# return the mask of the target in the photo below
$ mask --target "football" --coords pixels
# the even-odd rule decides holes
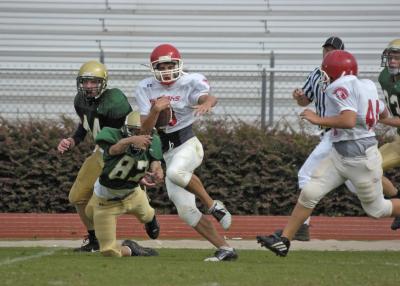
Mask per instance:
[[[172,109],[170,108],[166,108],[160,112],[155,126],[158,129],[162,129],[167,127],[168,125],[172,120]]]

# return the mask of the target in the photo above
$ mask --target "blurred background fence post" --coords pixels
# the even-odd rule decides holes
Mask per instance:
[[[273,111],[274,113],[274,80],[275,72],[274,74],[275,61],[274,52],[272,49],[270,57],[270,65],[271,69],[270,76],[269,97],[269,120],[268,125],[271,126],[273,125],[274,116]]]
[[[267,90],[266,83],[267,78],[266,74],[266,70],[265,67],[262,71],[261,80],[261,127],[263,130],[266,126],[266,88]]]

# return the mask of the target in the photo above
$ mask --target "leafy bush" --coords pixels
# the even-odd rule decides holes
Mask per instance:
[[[196,174],[201,178],[207,190],[213,198],[222,200],[233,214],[248,215],[288,215],[296,202],[299,192],[297,188],[297,172],[311,151],[319,141],[318,137],[275,129],[265,130],[244,123],[225,120],[202,121],[196,128],[196,132],[204,147],[205,157],[202,165],[196,170]],[[60,139],[71,135],[77,124],[69,118],[62,117],[59,121],[32,120],[28,121],[10,121],[0,118],[0,209],[4,212],[46,212],[53,213],[74,212],[74,207],[68,203],[68,192],[83,161],[92,152],[93,142],[88,139],[69,152],[62,155],[58,153],[56,149]],[[356,197],[342,187],[325,197],[317,207],[313,214],[338,215],[365,215]],[[161,213],[176,213],[174,206],[168,199],[165,187],[148,190],[153,206]],[[399,177],[391,170],[389,177],[399,182]]]

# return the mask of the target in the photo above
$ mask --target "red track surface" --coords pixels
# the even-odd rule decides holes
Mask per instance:
[[[0,213],[0,239],[79,239],[87,233],[76,214],[38,214]],[[394,231],[390,230],[391,218],[376,220],[365,217],[313,217],[311,221],[311,238],[316,239],[357,240],[400,240],[400,230]],[[287,216],[234,216],[232,226],[229,231],[224,231],[214,219],[210,218],[217,227],[219,231],[229,238],[240,237],[244,239],[254,239],[257,234],[269,234],[278,228],[282,228],[287,221]],[[175,215],[157,215],[162,229],[159,239],[199,239],[200,237],[193,229],[189,227]],[[123,215],[118,220],[117,234],[118,238],[147,238],[143,226],[133,217]]]

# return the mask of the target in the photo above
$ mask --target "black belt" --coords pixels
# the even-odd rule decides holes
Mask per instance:
[[[166,152],[170,149],[175,148],[179,146],[196,135],[194,133],[191,125],[190,125],[186,127],[174,132],[170,133],[166,133],[163,131],[159,131],[160,139],[161,139],[162,147],[163,152]]]

